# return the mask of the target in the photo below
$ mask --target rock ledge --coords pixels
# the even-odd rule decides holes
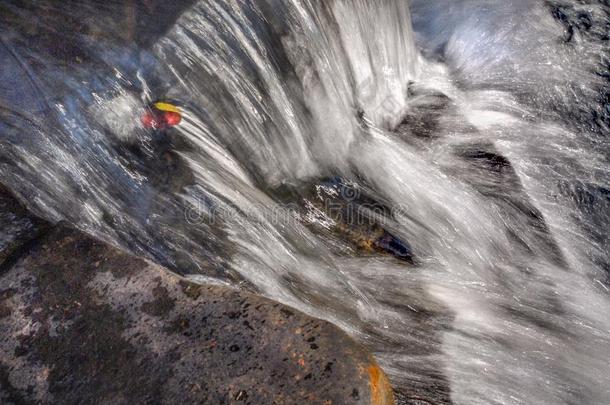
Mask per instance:
[[[52,226],[33,217],[4,190],[0,190],[0,225],[12,224],[13,228],[4,238],[0,253],[0,402],[10,404],[152,403],[257,404],[393,404],[392,393],[388,381],[368,352],[333,325],[267,299],[228,288],[193,284],[148,261],[129,255],[64,224]]]

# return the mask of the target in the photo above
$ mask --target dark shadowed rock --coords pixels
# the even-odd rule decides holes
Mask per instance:
[[[2,249],[11,251],[0,256],[0,403],[28,404],[47,403],[75,404],[79,403],[138,404],[142,403],[263,404],[393,404],[389,383],[370,355],[335,326],[270,300],[224,287],[193,284],[148,261],[131,256],[65,225],[50,226],[30,216],[24,208],[5,194],[1,198],[3,211],[0,218],[15,229],[6,235],[16,235],[10,243],[3,242]]]
[[[12,256],[19,255],[19,250],[27,247],[27,245],[49,226],[46,222],[37,218],[29,213],[26,208],[15,199],[5,187],[0,184],[0,264],[11,262]]]

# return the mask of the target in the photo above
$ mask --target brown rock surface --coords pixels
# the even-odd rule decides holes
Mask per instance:
[[[4,193],[2,220],[22,224],[21,237],[1,246],[11,252],[0,256],[0,404],[54,403],[69,404],[95,403],[120,404],[162,403],[327,404],[391,404],[393,398],[387,380],[370,355],[337,327],[270,300],[224,287],[193,284],[148,261],[131,256],[65,225],[49,226],[27,214],[26,210]]]

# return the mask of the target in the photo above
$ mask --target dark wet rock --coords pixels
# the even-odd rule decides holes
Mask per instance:
[[[432,92],[421,89],[412,84],[409,88],[409,97],[411,98],[410,109],[405,114],[401,121],[394,130],[402,138],[409,141],[416,141],[417,138],[424,139],[433,139],[439,137],[439,124],[443,116],[447,114],[447,110],[451,110],[453,106],[451,99],[444,94],[436,92]]]
[[[226,403],[263,404],[280,403],[393,404],[388,382],[369,354],[335,326],[269,300],[225,287],[193,284],[148,261],[129,255],[63,224],[51,226],[28,215],[24,208],[4,193],[2,219],[14,218],[15,227],[31,236],[0,258],[0,403],[57,403],[66,404],[89,403]]]
[[[74,39],[76,34],[91,36],[101,40],[119,40],[134,41],[141,46],[150,46],[169,29],[178,17],[196,1],[192,0],[179,0],[168,2],[157,0],[139,0],[120,2],[101,2],[94,0],[86,0],[58,2],[51,0],[10,0],[0,3],[1,19],[9,22],[23,33],[37,40],[40,45],[47,46],[61,56],[84,56],[86,50]],[[22,18],[26,14],[30,18]]]
[[[374,240],[374,247],[383,252],[391,254],[398,259],[413,263],[413,256],[412,251],[409,245],[408,245],[400,239],[388,232],[384,230],[379,237]]]
[[[30,214],[24,206],[19,202],[0,184],[0,264],[11,259],[14,254],[18,254],[20,249],[26,248],[31,240],[35,239],[39,233],[49,226],[43,221]]]
[[[365,188],[355,182],[339,177],[334,177],[297,186],[290,186],[286,185],[272,191],[274,196],[291,208],[296,210],[304,223],[311,229],[318,233],[335,240],[328,244],[335,246],[345,245],[352,253],[356,252],[365,255],[380,254],[393,256],[398,259],[414,265],[414,257],[412,249],[408,243],[393,233],[392,229],[396,227],[394,221],[392,209],[386,204],[371,197]]]

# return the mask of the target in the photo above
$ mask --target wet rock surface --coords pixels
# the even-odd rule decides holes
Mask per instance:
[[[148,261],[128,255],[65,224],[51,226],[32,216],[3,190],[1,220],[9,224],[14,232],[6,232],[3,239],[15,235],[10,244],[3,241],[0,259],[0,403],[26,404],[33,403],[203,403],[286,404],[290,403],[351,404],[393,404],[389,383],[370,355],[335,326],[269,300],[229,288],[193,284]]]
[[[298,185],[283,185],[272,192],[280,202],[297,214],[300,219],[308,228],[329,240],[329,245],[336,247],[336,254],[368,256],[377,255],[391,256],[412,265],[416,263],[412,249],[408,242],[394,234],[396,223],[393,217],[394,212],[388,205],[374,199],[367,194],[367,189],[357,182],[339,177],[333,177]]]
[[[49,225],[46,222],[37,218],[32,215],[0,184],[0,230],[0,263],[2,264],[11,262],[12,257],[19,252],[17,251],[27,245]]]

